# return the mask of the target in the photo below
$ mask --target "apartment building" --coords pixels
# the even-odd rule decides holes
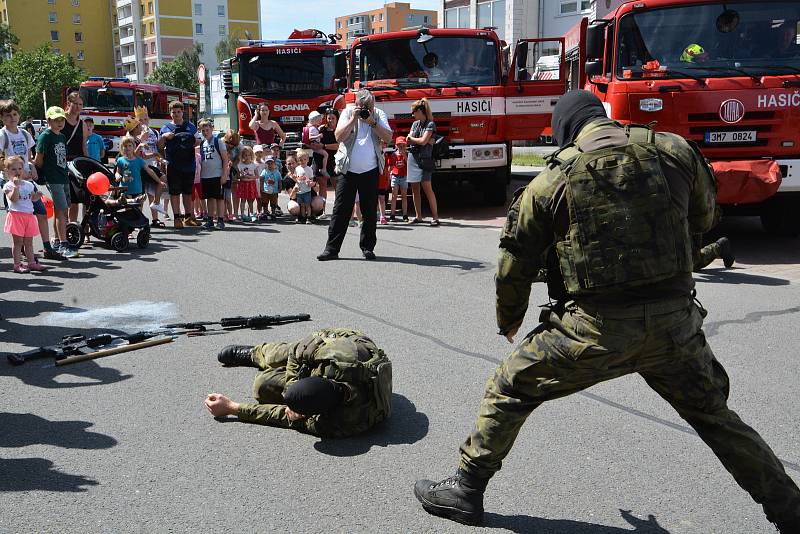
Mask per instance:
[[[438,23],[438,11],[416,9],[412,8],[410,3],[392,2],[384,4],[381,8],[354,14],[335,17],[335,32],[343,37],[340,43],[343,48],[349,47],[356,36],[375,34],[400,30],[404,28],[420,26],[437,27]]]
[[[31,50],[44,43],[50,42],[55,53],[72,55],[78,64],[90,75],[111,76],[115,74],[112,41],[112,0],[0,0],[0,23],[7,24],[20,41],[18,46],[19,50]]]
[[[584,16],[594,17],[596,6],[596,0],[442,0],[443,27],[469,27],[473,28],[494,27],[499,37],[505,40],[513,47],[519,38],[555,37],[563,35]],[[604,6],[615,0],[601,0]]]
[[[254,39],[260,38],[260,19],[259,0],[112,0],[115,8],[113,14],[113,31],[115,75],[127,77],[131,80],[142,81],[162,62],[171,60],[183,50],[192,46],[194,42],[203,44],[203,60],[210,74],[216,73],[218,65],[215,54],[215,46],[230,34],[239,34],[243,40],[249,34]]]

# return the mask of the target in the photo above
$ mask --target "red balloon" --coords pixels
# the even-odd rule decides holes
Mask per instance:
[[[105,194],[109,190],[110,184],[108,177],[103,173],[98,171],[90,175],[87,181],[87,188],[92,194],[97,196]]]
[[[49,197],[43,195],[42,198],[46,211],[47,218],[49,219],[54,216],[54,205],[53,200]]]

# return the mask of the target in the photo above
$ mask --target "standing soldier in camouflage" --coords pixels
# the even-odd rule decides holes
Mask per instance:
[[[497,320],[501,335],[512,341],[526,314],[532,281],[545,266],[549,293],[554,304],[542,312],[539,326],[527,335],[488,381],[474,430],[461,447],[460,464],[456,474],[439,482],[420,479],[413,490],[427,512],[467,524],[478,524],[483,518],[483,494],[490,478],[500,468],[528,414],[544,402],[574,393],[604,381],[637,371],[697,432],[736,480],[764,509],[767,517],[785,534],[800,532],[800,492],[768,445],[727,406],[729,378],[707,343],[701,327],[706,311],[693,302],[692,234],[706,233],[713,223],[715,192],[713,173],[695,147],[677,135],[653,132],[646,127],[623,127],[607,119],[601,101],[586,91],[572,91],[560,99],[552,115],[554,135],[561,149],[540,175],[514,197],[502,235],[496,276]]]
[[[253,383],[253,396],[258,403],[241,405],[218,393],[209,394],[204,403],[215,418],[236,415],[240,421],[293,429],[324,437],[344,437],[361,433],[390,416],[392,391],[391,363],[383,351],[369,338],[361,332],[343,329],[323,329],[295,343],[267,343],[257,346],[228,346],[219,353],[218,360],[227,366],[251,366],[261,369]]]

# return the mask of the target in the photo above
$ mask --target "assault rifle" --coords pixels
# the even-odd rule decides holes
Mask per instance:
[[[249,317],[243,317],[243,316],[224,318],[218,321],[193,322],[168,324],[161,327],[165,329],[181,329],[193,332],[205,332],[207,326],[216,325],[220,325],[223,329],[228,330],[249,328],[252,329],[264,329],[273,326],[285,324],[293,322],[307,321],[311,319],[309,314],[301,314],[297,315],[289,315],[283,316],[279,315],[271,316],[261,315]]]
[[[7,359],[13,365],[21,365],[29,360],[41,358],[53,357],[59,365],[135,350],[169,342],[179,335],[195,336],[246,328],[263,329],[292,322],[309,321],[311,316],[305,313],[300,315],[236,317],[224,318],[219,321],[176,323],[165,325],[156,330],[143,331],[125,335],[103,334],[91,337],[78,334],[64,336],[59,344],[40,347],[21,353],[7,353]],[[208,330],[206,326],[219,325],[225,330],[221,331]],[[160,336],[167,336],[156,340],[152,339]]]

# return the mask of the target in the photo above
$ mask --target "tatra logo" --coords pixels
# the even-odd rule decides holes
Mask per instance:
[[[302,49],[298,48],[285,48],[283,49],[278,49],[276,50],[276,54],[300,54]]]
[[[730,124],[738,123],[744,117],[745,111],[745,107],[741,101],[735,99],[731,99],[723,102],[720,107],[719,111],[719,115],[722,120],[727,123]]]
[[[278,112],[279,111],[298,111],[309,110],[310,108],[308,104],[288,104],[284,105],[274,105],[274,111]]]

